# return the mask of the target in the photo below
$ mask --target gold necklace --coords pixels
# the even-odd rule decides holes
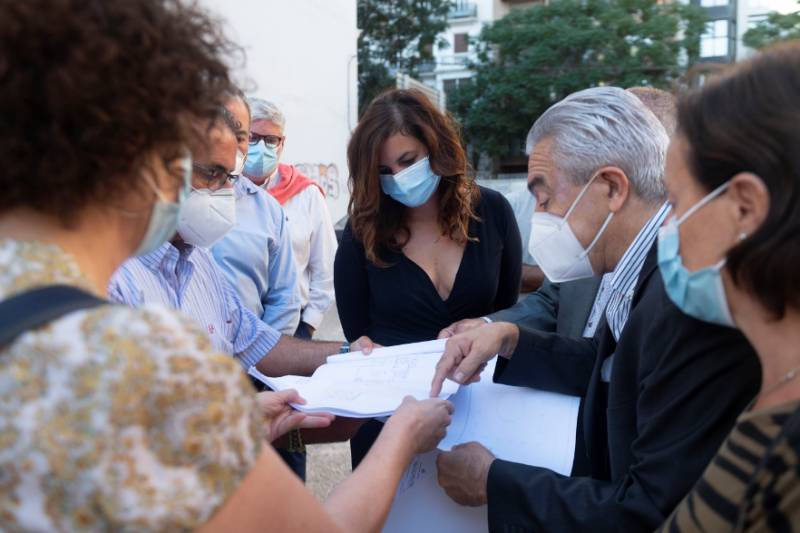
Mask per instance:
[[[779,388],[783,385],[795,378],[800,372],[800,364],[791,369],[785,374],[775,383],[761,392],[759,396],[763,397]]]

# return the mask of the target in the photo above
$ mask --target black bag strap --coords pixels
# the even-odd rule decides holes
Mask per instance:
[[[78,288],[66,285],[51,285],[25,291],[0,302],[0,348],[8,345],[25,332],[39,327],[74,311],[93,308],[109,302]]]

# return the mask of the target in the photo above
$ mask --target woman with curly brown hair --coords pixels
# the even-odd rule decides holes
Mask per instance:
[[[376,98],[362,116],[348,146],[351,196],[348,223],[335,259],[334,278],[338,311],[346,338],[353,339],[366,335],[383,346],[435,339],[442,329],[461,319],[490,314],[513,305],[519,296],[522,258],[520,235],[513,212],[507,200],[497,192],[477,186],[467,174],[467,161],[457,128],[450,118],[436,109],[423,93],[411,90],[392,90]],[[370,423],[353,440],[354,465],[358,462],[369,442]],[[378,430],[372,423],[372,435]]]
[[[315,500],[264,441],[291,427],[290,396],[267,393],[257,396],[234,359],[212,349],[209,340],[189,318],[156,303],[135,309],[103,301],[110,276],[126,258],[152,251],[174,235],[194,167],[188,148],[201,153],[230,85],[225,59],[233,48],[206,14],[177,0],[0,0],[0,157],[6,163],[0,177],[0,427],[0,529],[14,531],[154,531],[199,529],[213,531],[377,531],[386,517],[401,476],[413,454],[433,448],[444,433],[452,406],[446,402],[407,399],[390,419],[384,434],[360,469],[339,486],[323,506]],[[213,172],[224,182],[228,172]]]

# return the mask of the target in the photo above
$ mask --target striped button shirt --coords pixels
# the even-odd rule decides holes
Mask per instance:
[[[152,253],[127,260],[112,277],[109,287],[109,295],[112,300],[136,307],[152,302],[157,302],[182,311],[196,321],[209,336],[214,347],[235,357],[246,370],[254,365],[274,347],[280,338],[280,333],[262,321],[252,312],[243,306],[241,299],[222,273],[207,250],[189,246],[179,249],[170,243],[166,243]]]
[[[621,258],[610,279],[608,291],[608,302],[606,308],[606,317],[608,325],[615,339],[619,341],[620,335],[628,318],[635,289],[640,273],[648,253],[657,237],[659,230],[670,211],[671,207],[668,203],[664,203],[642,228]]]

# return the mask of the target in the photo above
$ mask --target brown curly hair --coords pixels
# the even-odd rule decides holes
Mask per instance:
[[[197,121],[215,118],[230,84],[225,58],[239,49],[222,36],[215,21],[200,9],[177,0],[0,0],[0,158],[5,162],[0,178],[0,213],[25,206],[70,224],[82,208],[115,200],[142,186],[141,172],[146,158],[157,154],[168,165],[181,155],[181,150],[198,142]]]
[[[378,266],[387,266],[386,262],[380,258],[380,251],[384,249],[398,251],[407,243],[410,236],[405,217],[407,208],[383,193],[379,181],[380,150],[384,142],[394,134],[399,133],[415,137],[428,149],[431,169],[441,177],[439,188],[439,223],[443,233],[459,243],[475,239],[468,234],[470,220],[479,220],[474,209],[480,198],[480,192],[473,179],[467,177],[467,160],[456,123],[450,116],[439,111],[422,92],[415,90],[390,90],[374,99],[362,116],[348,146],[349,181],[351,196],[348,209],[350,227],[354,235],[364,246],[367,259]]]

